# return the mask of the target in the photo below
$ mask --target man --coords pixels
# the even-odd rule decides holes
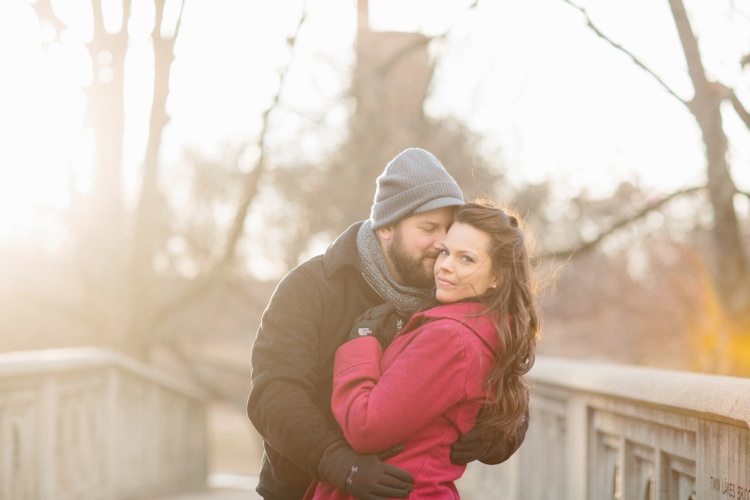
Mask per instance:
[[[263,315],[252,352],[252,387],[247,406],[248,416],[264,440],[264,455],[257,492],[267,500],[301,499],[313,479],[330,482],[358,499],[406,498],[414,480],[409,473],[384,462],[377,455],[361,455],[352,450],[343,437],[332,415],[331,404],[333,365],[336,349],[347,340],[354,321],[366,310],[387,301],[393,305],[401,318],[407,318],[433,299],[433,266],[443,239],[452,221],[453,207],[464,203],[461,190],[439,161],[427,151],[411,147],[391,160],[379,178],[369,220],[353,225],[338,237],[323,255],[312,258],[287,274],[279,283]],[[482,443],[477,429],[464,436],[453,447],[452,460],[460,464],[479,459],[486,463],[500,463],[512,455],[524,439],[526,426],[502,443]]]

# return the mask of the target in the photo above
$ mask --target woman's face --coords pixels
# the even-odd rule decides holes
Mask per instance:
[[[487,250],[490,245],[490,236],[485,232],[477,229],[470,225],[456,222],[452,225],[441,245],[441,250],[434,267],[437,300],[442,303],[452,303],[463,299],[476,297],[486,292],[488,288],[496,286],[498,281],[492,270],[491,258]]]

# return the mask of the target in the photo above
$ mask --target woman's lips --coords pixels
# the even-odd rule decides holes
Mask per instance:
[[[437,284],[441,286],[453,286],[453,283],[445,278],[437,277],[436,280]]]

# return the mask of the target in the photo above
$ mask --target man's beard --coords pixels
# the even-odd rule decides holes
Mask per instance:
[[[393,239],[387,250],[390,258],[397,272],[404,281],[404,285],[413,287],[424,288],[428,288],[434,286],[434,275],[432,267],[425,267],[425,258],[436,258],[440,252],[436,249],[429,249],[416,258],[411,256],[404,247],[400,232],[400,228],[395,227]]]

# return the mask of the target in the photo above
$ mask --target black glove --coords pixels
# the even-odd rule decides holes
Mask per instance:
[[[355,320],[354,326],[350,332],[349,340],[351,340],[365,336],[375,336],[384,349],[388,346],[393,338],[398,332],[402,323],[397,314],[394,307],[389,303],[385,303],[369,309]]]
[[[352,466],[346,480],[345,491],[352,496],[365,500],[386,500],[392,498],[407,498],[413,487],[414,478],[411,474],[395,466],[382,462],[377,455],[359,455]]]
[[[403,451],[403,445],[398,445],[377,455],[360,455],[353,450],[342,440],[331,445],[322,456],[318,465],[318,473],[320,480],[335,484],[339,489],[347,492],[351,495],[366,500],[379,500],[383,498],[406,498],[412,489],[413,477],[407,472],[397,467],[381,462]]]
[[[481,429],[477,426],[462,436],[451,447],[450,459],[452,463],[459,465],[465,465],[472,461],[477,460],[489,465],[499,464],[511,457],[524,441],[529,421],[528,407],[525,416],[513,434],[509,435],[502,439],[496,439],[488,442],[483,439]]]
[[[483,440],[481,431],[479,427],[475,427],[458,439],[451,447],[450,458],[452,463],[459,465],[465,465],[480,458],[485,452],[486,445]]]

